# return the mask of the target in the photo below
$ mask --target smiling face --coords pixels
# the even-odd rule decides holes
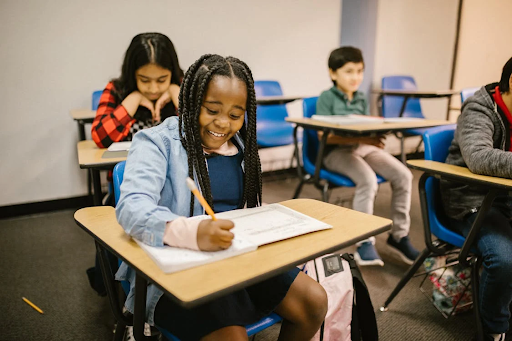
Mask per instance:
[[[237,78],[231,78],[223,76],[214,76],[208,85],[206,93],[201,109],[199,117],[199,128],[203,146],[209,149],[217,149],[234,136],[242,127],[244,122],[245,116],[247,97],[247,88],[245,83]]]
[[[332,69],[328,69],[332,80],[336,82],[337,88],[346,94],[350,95],[356,91],[357,91],[363,80],[364,72],[364,64],[361,62],[356,63],[352,62],[348,62],[341,67],[334,71]]]
[[[155,101],[169,88],[171,79],[171,71],[167,69],[161,67],[155,64],[151,63],[141,67],[136,70],[135,74],[138,91],[144,96],[150,100]]]

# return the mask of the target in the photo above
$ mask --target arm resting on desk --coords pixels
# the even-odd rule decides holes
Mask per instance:
[[[463,159],[470,171],[477,174],[501,177],[506,178],[512,178],[512,153],[494,147],[493,137],[495,128],[491,119],[484,111],[486,109],[476,102],[472,102],[465,106],[463,112],[459,118],[455,138],[459,145]]]

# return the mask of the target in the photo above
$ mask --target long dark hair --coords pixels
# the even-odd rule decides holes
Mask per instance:
[[[161,67],[171,71],[171,83],[179,85],[183,76],[183,72],[180,67],[176,51],[172,42],[166,35],[159,33],[142,33],[135,36],[132,40],[125,54],[120,77],[113,80],[117,95],[121,101],[131,93],[137,89],[136,79],[135,74],[136,70],[148,64],[153,63]]]
[[[501,79],[499,84],[500,92],[504,93],[508,93],[510,91],[510,87],[509,83],[512,72],[512,58],[510,58],[504,66],[502,72],[502,74]]]
[[[247,204],[247,208],[261,205],[262,185],[261,168],[256,139],[256,98],[253,79],[251,71],[245,63],[234,57],[222,57],[218,55],[204,55],[190,66],[185,75],[180,89],[179,100],[179,124],[181,141],[187,152],[189,172],[189,176],[193,179],[195,174],[202,192],[209,205],[213,208],[210,179],[208,173],[200,135],[199,116],[208,85],[214,76],[222,76],[230,78],[237,78],[245,83],[247,90],[246,119],[240,133],[244,142],[244,178],[243,205]],[[190,215],[193,216],[194,196],[192,195],[190,205]]]

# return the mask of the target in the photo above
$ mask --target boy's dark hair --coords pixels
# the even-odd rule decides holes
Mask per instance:
[[[131,93],[137,89],[135,73],[139,68],[151,63],[155,64],[171,71],[171,83],[180,85],[184,73],[180,67],[176,51],[172,42],[166,35],[159,33],[142,33],[135,36],[132,40],[125,54],[120,77],[113,80],[116,93],[121,101]]]
[[[187,152],[189,173],[190,178],[196,177],[203,195],[209,204],[213,208],[210,179],[208,173],[200,135],[199,120],[200,111],[210,82],[215,76],[220,76],[239,79],[247,85],[246,119],[240,133],[244,142],[244,185],[242,206],[253,207],[261,205],[262,191],[262,185],[261,168],[256,139],[256,98],[253,79],[251,71],[245,63],[234,57],[222,57],[218,55],[203,55],[193,64],[189,68],[185,74],[180,90],[179,99],[179,119],[180,139]],[[193,216],[194,196],[191,196],[190,209],[190,215]]]
[[[500,92],[505,93],[509,92],[510,90],[510,79],[512,72],[512,56],[506,63],[503,68],[501,79],[499,85]]]
[[[329,57],[328,62],[328,66],[333,72],[340,68],[344,66],[347,62],[360,63],[364,63],[362,52],[360,49],[350,46],[345,46],[336,49],[332,51]],[[336,87],[336,83],[333,79],[333,83]]]

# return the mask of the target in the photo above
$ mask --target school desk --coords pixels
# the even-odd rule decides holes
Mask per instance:
[[[260,105],[272,105],[285,104],[293,101],[298,100],[303,98],[303,96],[262,96],[256,98],[256,103]]]
[[[504,192],[512,191],[512,179],[503,178],[474,174],[468,168],[427,160],[411,160],[406,163],[410,168],[422,171],[439,179],[444,179],[464,184],[478,186],[488,190],[469,233],[459,254],[459,262],[465,266],[469,266],[467,259],[472,244],[473,245],[480,229],[482,220],[487,212],[491,207],[496,196]],[[420,191],[425,189],[425,181],[420,181]]]
[[[101,205],[102,195],[101,189],[100,170],[110,170],[119,162],[126,160],[127,156],[127,151],[113,152],[108,152],[106,148],[98,148],[94,141],[90,140],[83,141],[79,141],[77,145],[79,167],[82,169],[88,169],[91,173],[94,192],[93,193],[93,202],[95,206]]]
[[[75,109],[70,111],[70,113],[71,117],[78,123],[79,140],[82,141],[86,139],[85,134],[85,124],[92,123],[96,114],[96,111],[88,109]]]
[[[307,129],[312,129],[323,132],[323,136],[320,140],[315,165],[315,174],[311,180],[318,189],[324,188],[320,183],[320,171],[323,160],[325,146],[329,133],[333,133],[337,135],[354,137],[363,136],[381,135],[390,133],[403,131],[409,129],[433,127],[443,125],[450,124],[450,122],[441,120],[417,120],[401,122],[387,123],[356,124],[342,125],[316,120],[309,118],[286,118],[286,121],[297,124],[294,130],[294,138],[296,158],[299,160],[297,132],[298,126]],[[304,178],[302,167],[299,165],[297,169],[300,180]],[[401,160],[405,163],[403,156]]]
[[[136,273],[136,282],[134,326],[140,334],[143,329],[147,281],[153,283],[163,291],[172,300],[185,307],[192,307],[259,282],[289,270],[298,265],[327,253],[334,252],[367,238],[389,230],[392,220],[366,214],[342,207],[311,199],[297,199],[281,202],[281,204],[333,226],[333,228],[308,234],[262,246],[255,251],[201,266],[165,275],[149,257],[125,232],[116,220],[114,208],[105,206],[84,208],[77,211],[74,216],[78,225],[94,238],[98,247],[109,251],[127,263]]]
[[[383,96],[398,96],[404,98],[398,117],[402,117],[406,107],[407,103],[410,98],[426,99],[439,98],[447,98],[460,93],[460,91],[452,90],[436,90],[432,91],[410,90],[391,90],[377,89],[372,91],[372,93],[378,94],[378,102],[380,102]],[[449,113],[447,113],[446,120],[449,120]]]

